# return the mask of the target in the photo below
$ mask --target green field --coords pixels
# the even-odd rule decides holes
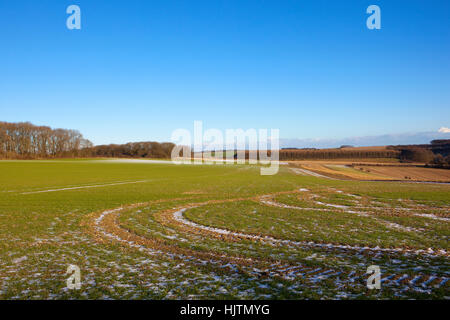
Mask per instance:
[[[336,299],[415,298],[440,299],[449,297],[450,260],[449,256],[450,216],[450,185],[386,182],[341,181],[297,175],[287,167],[281,167],[278,175],[261,177],[259,167],[247,165],[184,165],[84,160],[57,160],[53,161],[0,161],[0,299],[216,299]],[[371,265],[380,265],[382,282],[380,290],[368,290],[366,269]],[[69,290],[66,285],[68,265],[77,265],[81,272],[81,290]]]

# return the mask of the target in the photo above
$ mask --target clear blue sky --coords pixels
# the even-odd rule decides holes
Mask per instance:
[[[30,121],[35,124],[77,129],[96,144],[148,140],[167,141],[175,128],[191,129],[194,120],[202,120],[207,128],[279,128],[282,138],[340,138],[358,136],[435,131],[444,126],[450,126],[450,1],[399,1],[317,1],[187,0],[183,1],[43,0],[0,0],[0,121]],[[366,28],[366,8],[371,4],[380,5],[382,15],[382,29],[373,31]],[[66,29],[66,8],[71,4],[79,4],[82,14],[82,30]]]

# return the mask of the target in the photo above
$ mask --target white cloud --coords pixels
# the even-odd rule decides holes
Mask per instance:
[[[450,133],[450,128],[446,127],[441,127],[438,132],[441,133]]]

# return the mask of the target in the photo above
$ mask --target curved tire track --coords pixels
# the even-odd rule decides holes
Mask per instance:
[[[300,277],[314,283],[327,279],[333,279],[338,287],[345,286],[349,283],[363,285],[367,275],[338,268],[319,267],[315,268],[306,266],[300,263],[278,262],[224,254],[212,251],[208,252],[183,248],[172,244],[168,244],[161,240],[140,236],[120,226],[118,217],[122,211],[156,203],[181,200],[188,200],[192,198],[177,198],[129,205],[92,214],[87,224],[95,238],[101,241],[105,238],[145,252],[151,255],[168,255],[174,258],[199,265],[210,264],[225,269],[229,272],[243,272],[252,276],[280,277],[287,280],[293,280]],[[214,200],[198,203],[193,203],[163,212],[162,216],[165,220],[163,224],[170,225],[177,224],[185,228],[190,232],[198,233],[227,241],[238,241],[242,239],[256,241],[271,245],[316,248],[328,250],[363,252],[370,254],[385,253],[390,254],[394,253],[398,254],[405,253],[426,256],[432,258],[444,256],[448,258],[448,252],[444,250],[434,253],[403,248],[376,248],[326,243],[320,243],[309,241],[296,241],[234,231],[201,225],[185,218],[183,214],[187,209],[218,203],[248,200],[254,200],[266,205],[272,205],[261,200],[280,194],[294,193],[304,191],[300,190],[282,192],[250,198],[243,198],[220,200]],[[384,286],[395,287],[400,286],[400,291],[412,289],[418,291],[428,290],[433,287],[438,288],[444,286],[449,278],[425,274],[406,275],[402,274],[383,275],[382,282]],[[313,208],[309,209],[293,207],[304,210],[317,210]]]

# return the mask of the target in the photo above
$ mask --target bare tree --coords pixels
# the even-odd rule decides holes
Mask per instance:
[[[0,122],[0,157],[5,158],[20,158],[24,159],[33,158],[63,157],[66,156],[71,157],[80,155],[83,148],[92,148],[92,143],[84,138],[78,130],[54,129],[44,126],[36,126],[28,122],[22,123],[16,123]]]

